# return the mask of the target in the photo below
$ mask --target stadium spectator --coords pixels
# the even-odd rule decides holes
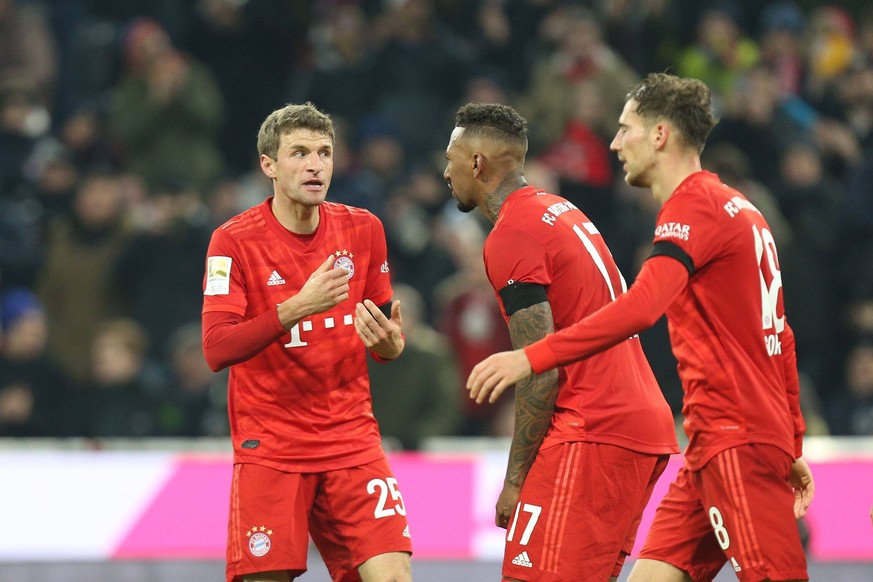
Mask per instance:
[[[774,73],[778,81],[781,96],[802,96],[807,65],[803,48],[806,20],[801,10],[793,0],[780,0],[766,5],[761,13],[759,25],[760,33],[760,62]]]
[[[0,435],[7,437],[55,437],[70,436],[73,420],[70,410],[73,403],[72,383],[62,369],[47,353],[48,321],[44,310],[37,297],[28,288],[16,287],[3,292],[0,296]]]
[[[604,119],[614,119],[618,116],[622,99],[627,90],[637,79],[637,74],[603,39],[601,26],[595,13],[571,3],[559,3],[545,19],[539,34],[553,38],[557,46],[540,54],[533,65],[529,82],[518,101],[519,111],[529,120],[531,129],[531,154],[535,155],[562,133],[577,109],[574,105],[574,87],[588,81],[596,86],[604,108],[602,115]]]
[[[114,283],[113,268],[129,237],[129,230],[125,223],[126,206],[121,180],[118,174],[96,171],[84,177],[76,190],[72,215],[59,217],[49,226],[45,243],[45,258],[37,277],[35,290],[43,303],[50,322],[49,335],[49,352],[77,382],[83,380],[88,373],[91,347],[98,327],[103,321],[123,315],[125,310],[119,288]]]
[[[0,83],[0,193],[7,195],[24,186],[26,177],[26,163],[33,154],[40,140],[50,128],[51,119],[48,111],[44,105],[39,102],[35,85],[25,80],[8,80]]]
[[[40,3],[28,2],[20,0],[0,0],[0,84],[5,84],[10,81],[23,82],[34,88],[37,101],[44,106],[49,106],[54,100],[55,83],[58,73],[58,59],[56,41],[51,31],[46,13],[47,7]]]
[[[377,206],[369,210],[384,218],[385,199],[406,180],[409,165],[413,162],[409,159],[409,152],[404,146],[401,136],[393,121],[376,116],[366,118],[354,127],[349,127],[344,119],[338,119],[337,128],[343,131],[340,147],[345,147],[348,154],[356,154],[348,163],[356,163],[356,180],[359,188],[364,188],[366,192],[362,198]],[[347,169],[341,164],[341,179]],[[338,193],[339,196],[352,196],[347,193]]]
[[[458,426],[459,434],[470,436],[477,436],[499,431],[492,424],[499,411],[499,407],[482,407],[467,398],[464,383],[472,368],[478,361],[495,352],[510,349],[512,345],[507,328],[484,269],[481,250],[486,234],[479,220],[474,216],[459,218],[447,227],[448,250],[459,268],[455,273],[442,279],[434,293],[436,328],[449,339],[451,348],[458,363],[458,389],[463,391],[461,421]],[[513,399],[510,395],[502,399],[511,403]]]
[[[445,111],[454,104],[470,73],[473,63],[469,47],[442,22],[433,0],[407,0],[388,5],[373,24],[376,34],[377,51],[370,80],[377,88],[375,113],[385,119],[391,120],[410,159],[418,159],[428,156],[437,145],[435,136],[440,135]]]
[[[844,386],[833,396],[828,409],[828,425],[832,435],[857,436],[873,436],[873,342],[867,340],[859,342],[852,347],[847,356],[844,373]]]
[[[72,409],[84,421],[79,435],[94,438],[142,437],[154,437],[160,435],[158,419],[159,399],[166,389],[164,372],[147,358],[148,339],[143,329],[134,321],[127,318],[117,318],[104,321],[97,329],[89,346],[88,371],[86,379],[82,382],[77,400],[78,405]]]
[[[390,192],[385,204],[384,222],[393,272],[395,280],[409,284],[423,296],[427,307],[426,321],[436,326],[436,289],[444,279],[457,271],[457,264],[444,243],[440,226],[442,218],[441,213],[444,202],[444,188],[433,165],[423,163],[416,168]]]
[[[353,2],[328,2],[316,5],[313,23],[309,32],[309,43],[312,48],[312,56],[308,67],[300,71],[293,83],[294,93],[291,98],[303,98],[316,103],[335,119],[342,119],[354,128],[371,114],[379,96],[380,84],[371,81],[376,73],[375,60],[378,47],[374,37],[374,30],[361,3]]]
[[[160,434],[164,436],[187,437],[225,437],[229,435],[227,404],[227,372],[215,373],[209,367],[205,359],[202,348],[200,323],[196,321],[177,327],[165,343],[169,365],[168,382],[158,407],[157,416]]]
[[[417,449],[426,438],[457,434],[461,418],[462,381],[457,369],[455,354],[448,339],[425,322],[424,300],[412,286],[400,283],[393,285],[395,299],[399,300],[403,308],[403,325],[406,341],[403,356],[389,366],[368,360],[374,414],[378,421],[383,439],[395,439],[403,449]]]
[[[673,65],[676,61],[676,56],[682,48],[684,3],[677,0],[618,0],[602,4],[604,26],[608,43],[640,74],[656,70],[663,70]]]
[[[195,188],[183,182],[165,183],[139,203],[132,213],[132,233],[116,259],[113,268],[113,285],[122,295],[126,313],[139,323],[147,333],[152,357],[162,357],[166,355],[164,348],[175,329],[198,318],[202,302],[202,270],[212,228],[208,220],[208,211]]]
[[[75,167],[83,172],[94,167],[106,167],[119,168],[121,164],[118,149],[109,136],[105,111],[95,106],[80,106],[72,111],[70,115],[64,120],[58,131],[59,140],[65,149]]]
[[[353,132],[352,127],[344,119],[333,117],[336,133],[334,175],[332,181],[331,201],[366,209],[383,219],[385,210],[384,206],[390,186],[402,175],[403,165],[402,150],[397,142],[390,136],[383,138],[370,136],[359,151],[352,146]]]
[[[803,141],[813,142],[812,130],[819,114],[799,100],[795,100],[796,107],[790,107],[788,99],[780,94],[778,79],[772,71],[762,66],[757,66],[746,71],[723,97],[724,106],[719,124],[714,128],[710,141],[713,145],[725,142],[732,144],[745,152],[755,153],[749,156],[752,177],[772,189],[779,176],[779,161],[788,144]]]
[[[221,127],[217,139],[230,173],[244,172],[257,162],[257,151],[245,137],[275,106],[286,98],[288,86],[307,59],[307,31],[312,26],[309,3],[289,2],[282,0],[259,0],[255,2],[232,0],[199,0],[186,3],[192,5],[185,45],[197,59],[212,72],[225,104]],[[362,93],[366,86],[359,84],[352,93]],[[312,3],[312,8],[323,3]]]
[[[584,210],[586,214],[593,222],[611,232],[615,227],[620,199],[613,194],[613,161],[609,151],[606,124],[603,114],[605,110],[600,86],[590,80],[577,83],[571,90],[570,117],[563,128],[535,159],[551,169],[559,176],[561,195]]]
[[[17,191],[13,193],[0,196],[0,282],[2,287],[31,286],[40,270],[43,248],[42,210],[37,202],[25,192]]]
[[[834,351],[837,344],[837,309],[836,298],[839,293],[838,279],[827,276],[839,254],[838,249],[840,213],[844,203],[842,186],[827,174],[818,150],[809,143],[801,142],[787,145],[779,162],[779,174],[772,191],[782,212],[791,225],[793,236],[789,252],[783,255],[783,279],[786,304],[791,311],[798,352],[798,368],[809,376],[815,386],[825,386],[838,367]]]
[[[813,9],[809,17],[809,27],[807,59],[808,74],[804,93],[807,99],[815,106],[819,106],[831,90],[834,82],[850,65],[856,56],[855,27],[852,17],[845,9],[837,5],[832,4],[819,6]]]
[[[859,142],[862,149],[869,152],[873,147],[873,59],[867,60],[858,59],[855,63],[836,80],[834,90],[832,106],[828,111],[834,118],[843,122],[851,131],[854,136]]]
[[[163,26],[153,19],[141,18],[130,24],[124,38],[124,71],[113,91],[109,115],[110,131],[120,143],[129,168],[141,175],[150,189],[168,181],[184,179],[199,187],[206,186],[223,172],[223,160],[218,145],[218,134],[224,112],[224,102],[212,72],[199,61],[175,48]]]
[[[726,94],[736,83],[739,77],[759,61],[759,50],[756,42],[747,36],[742,26],[744,15],[742,5],[735,0],[719,0],[705,3],[695,27],[695,41],[677,56],[677,73],[683,76],[698,78],[712,87],[716,95]]]

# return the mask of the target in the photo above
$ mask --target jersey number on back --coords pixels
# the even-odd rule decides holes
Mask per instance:
[[[781,354],[781,343],[778,336],[784,331],[785,321],[784,313],[780,316],[778,312],[779,303],[782,287],[781,273],[774,239],[770,231],[765,228],[760,229],[753,224],[753,232],[755,240],[756,259],[758,263],[761,289],[762,325],[767,352],[769,356]]]
[[[612,300],[615,300],[616,294],[606,266],[600,254],[594,244],[587,234],[598,234],[597,230],[591,222],[587,222],[580,225],[573,225],[573,229],[582,242],[586,250],[590,255],[606,283]],[[626,281],[620,271],[617,272],[621,283],[622,292],[627,291]]]

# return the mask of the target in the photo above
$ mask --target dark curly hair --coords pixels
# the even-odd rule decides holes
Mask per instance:
[[[682,78],[664,73],[652,73],[631,89],[626,99],[637,101],[636,113],[648,121],[654,121],[660,119],[666,120],[678,130],[685,144],[696,149],[699,154],[703,151],[708,135],[718,121],[712,110],[710,89],[702,81],[692,78]]]
[[[455,125],[465,129],[466,136],[484,137],[498,141],[513,142],[519,145],[527,146],[528,129],[526,120],[511,107],[506,105],[494,103],[468,103],[459,109],[455,117]]]

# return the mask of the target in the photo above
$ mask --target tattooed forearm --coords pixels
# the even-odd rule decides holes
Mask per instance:
[[[517,383],[515,389],[515,425],[506,476],[506,482],[521,485],[536,456],[539,447],[549,426],[557,397],[558,370],[552,370],[543,374],[532,376]],[[554,330],[551,308],[547,301],[518,311],[511,316],[509,326],[513,347],[519,349],[540,339]]]

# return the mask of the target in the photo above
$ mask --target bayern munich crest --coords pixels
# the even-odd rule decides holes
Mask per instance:
[[[248,546],[251,553],[256,557],[261,557],[265,555],[270,551],[272,544],[270,536],[273,532],[272,530],[268,529],[264,526],[259,527],[255,526],[246,532],[246,534],[249,538]]]
[[[355,267],[353,261],[353,253],[347,250],[338,251],[334,252],[335,259],[333,269],[340,268],[348,270],[348,279],[352,278],[355,271]]]

